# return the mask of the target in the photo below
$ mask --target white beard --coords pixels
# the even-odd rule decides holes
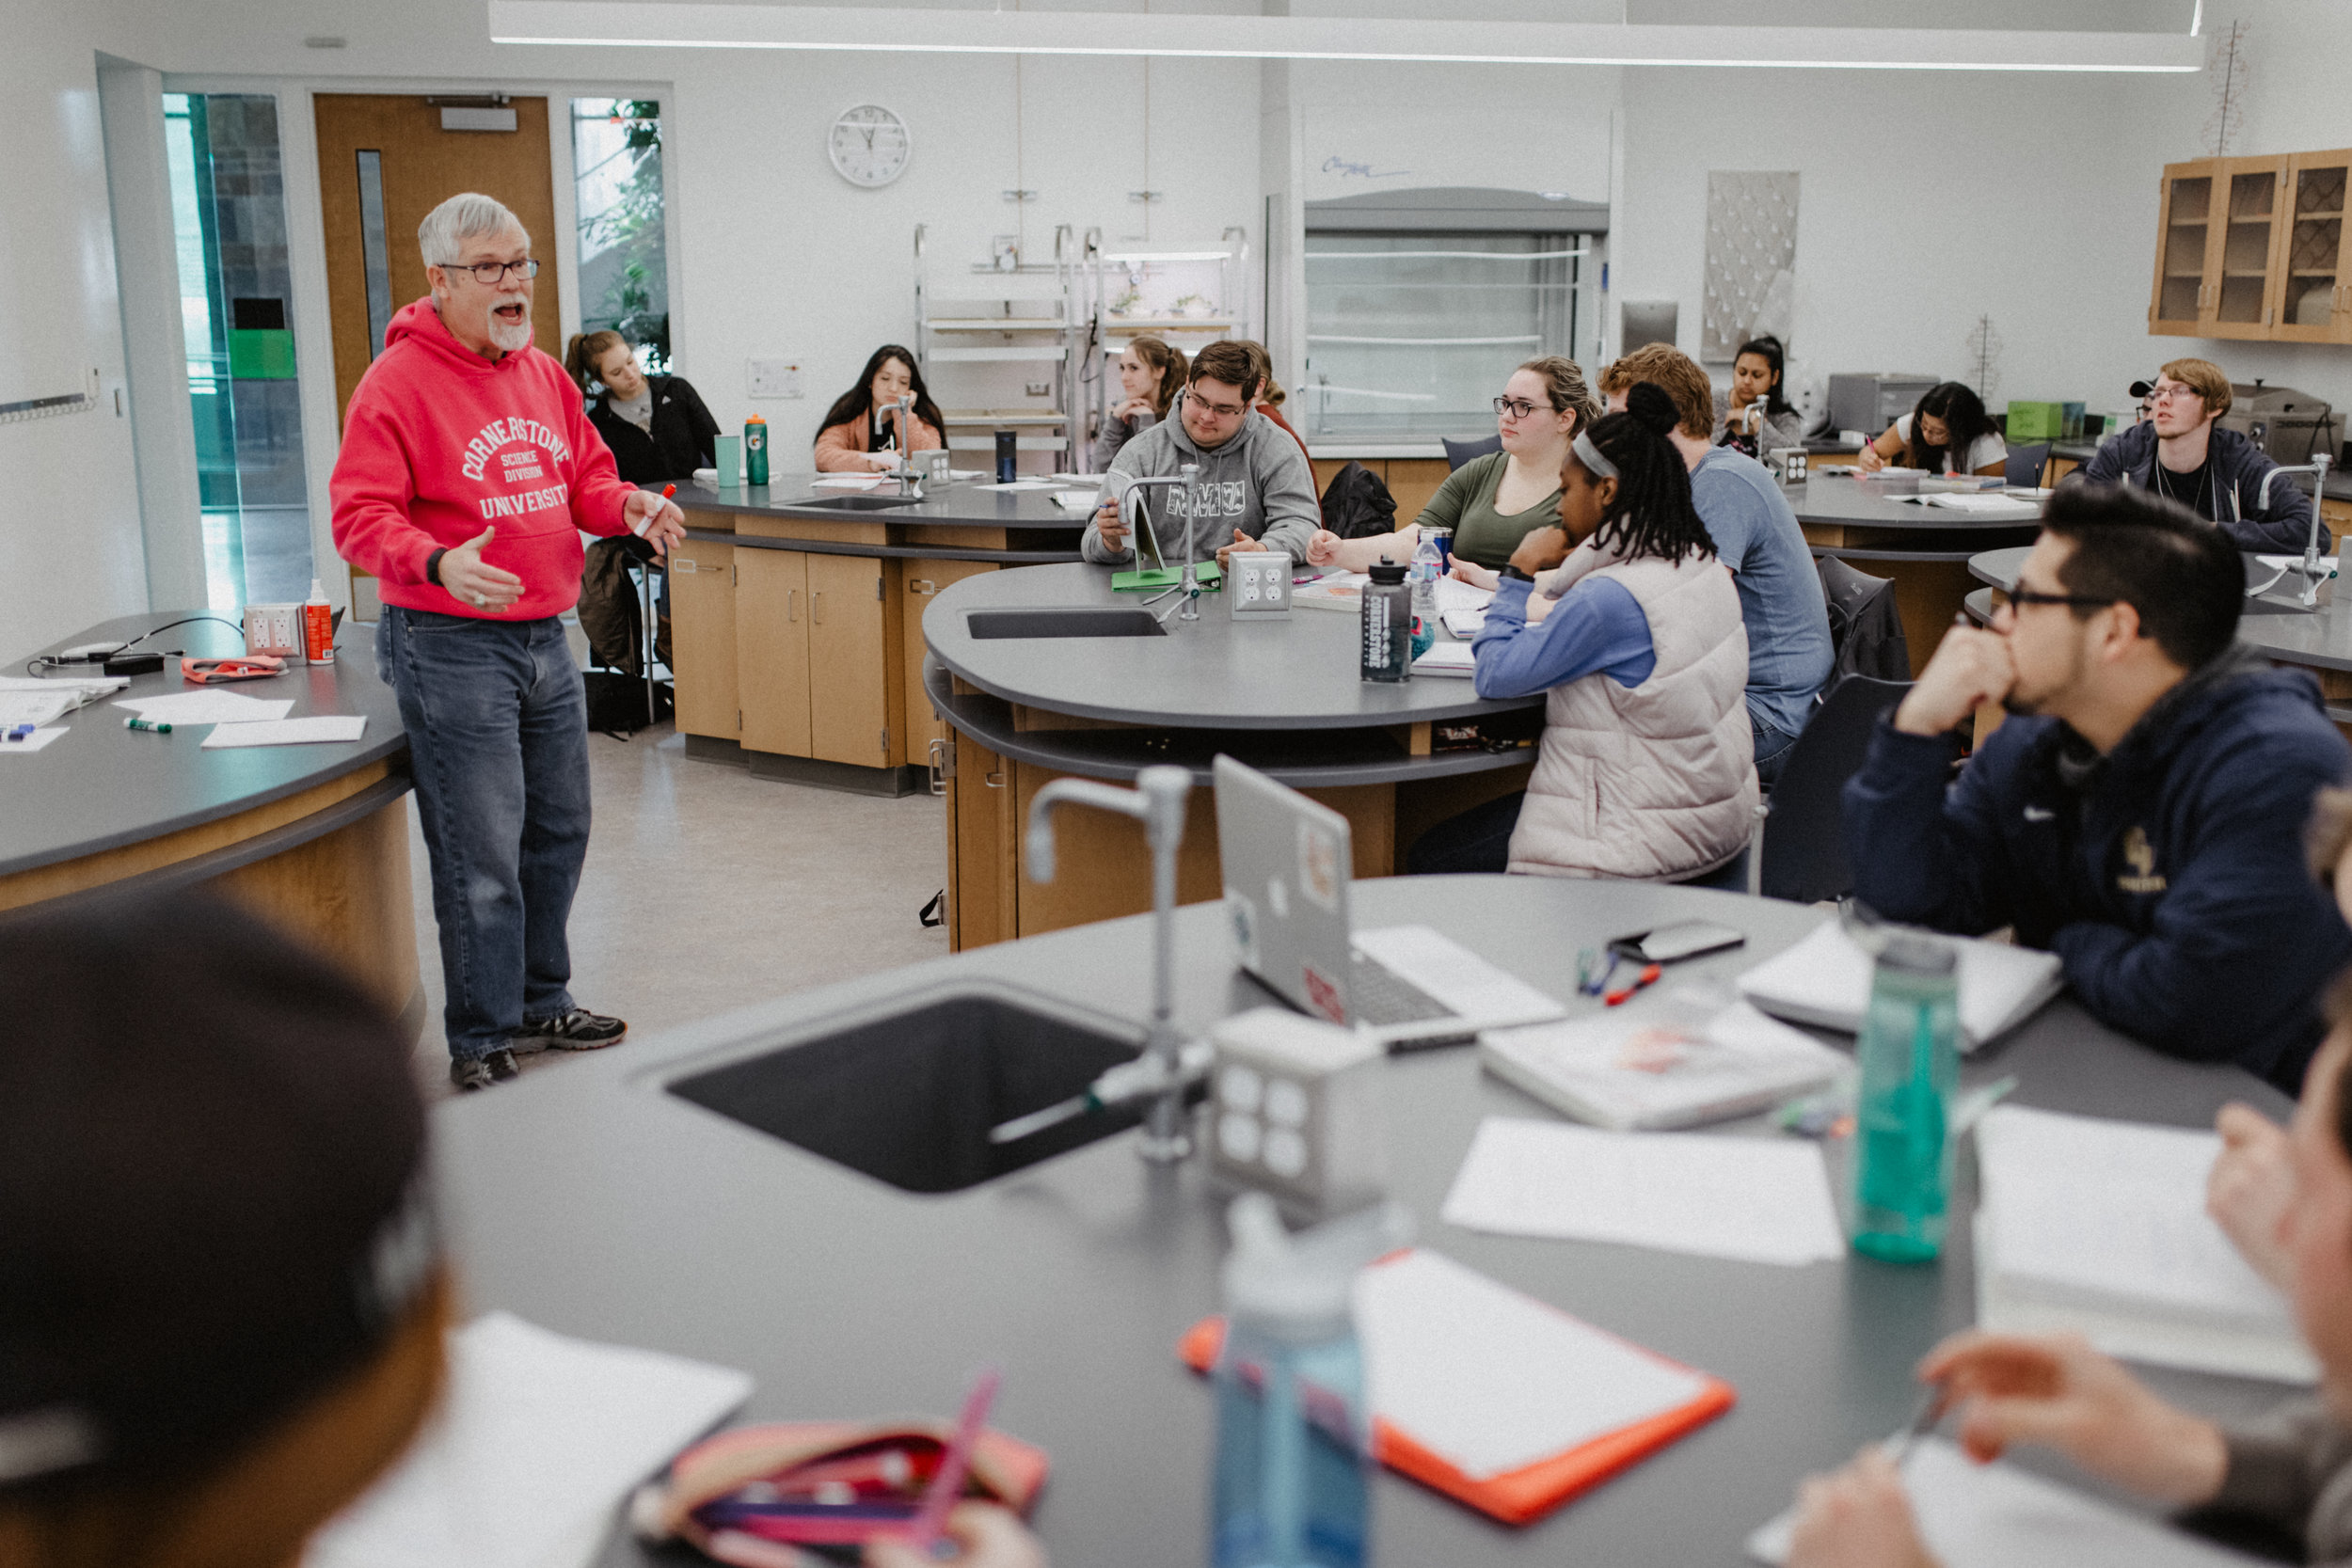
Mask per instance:
[[[531,346],[532,340],[532,328],[528,307],[518,324],[510,326],[495,314],[489,318],[487,325],[489,339],[494,345],[505,353],[518,352]]]

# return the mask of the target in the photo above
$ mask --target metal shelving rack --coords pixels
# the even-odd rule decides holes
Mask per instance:
[[[937,387],[938,370],[950,365],[1051,365],[1051,406],[949,407],[938,389],[949,451],[993,451],[993,432],[1012,428],[1019,452],[1056,452],[1063,468],[1077,469],[1085,436],[1077,412],[1081,363],[1094,326],[1089,293],[1089,267],[1069,225],[1055,228],[1053,262],[1001,267],[977,262],[946,289],[935,288],[928,275],[925,225],[914,230],[916,338],[914,347],[926,381]],[[957,435],[959,428],[986,434]]]
[[[1236,227],[1224,230],[1215,246],[1101,249],[1098,230],[1089,231],[1089,245],[1099,362],[1083,372],[1093,382],[1093,413],[1098,423],[1107,420],[1115,379],[1109,365],[1136,336],[1158,335],[1190,355],[1208,342],[1234,336],[1254,337],[1246,299],[1248,250],[1246,230]],[[1213,275],[1216,291],[1214,312],[1201,315],[1171,313],[1166,309],[1185,284],[1204,281]],[[1114,287],[1136,293],[1145,313],[1114,313],[1109,308]]]

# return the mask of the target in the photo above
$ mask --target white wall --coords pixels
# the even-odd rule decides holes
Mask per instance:
[[[0,657],[18,657],[96,621],[145,608],[146,596],[129,421],[114,413],[123,365],[95,62],[87,23],[93,8],[19,8],[9,29],[11,77],[22,111],[13,117],[11,145],[0,170],[0,403],[81,392],[97,371],[102,404],[98,410],[0,425],[0,467],[10,499],[0,517]]]

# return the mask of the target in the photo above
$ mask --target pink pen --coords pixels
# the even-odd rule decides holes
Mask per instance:
[[[1001,1378],[994,1369],[986,1369],[977,1376],[963,1406],[956,1431],[943,1456],[919,1511],[908,1528],[906,1539],[917,1552],[927,1552],[942,1533],[948,1512],[961,1495],[971,1455],[983,1430],[986,1418]]]

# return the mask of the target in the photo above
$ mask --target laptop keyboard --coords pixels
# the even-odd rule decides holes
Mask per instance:
[[[1433,998],[1359,951],[1352,951],[1348,1001],[1355,1021],[1376,1027],[1457,1018],[1454,1010]]]

